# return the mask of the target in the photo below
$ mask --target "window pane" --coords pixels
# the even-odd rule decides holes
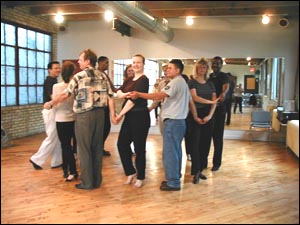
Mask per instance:
[[[2,46],[1,44],[1,65],[5,64],[5,46]]]
[[[16,105],[16,88],[14,87],[7,87],[7,104],[8,106],[15,105]]]
[[[36,32],[28,30],[28,48],[35,49],[36,49],[36,39],[35,35],[36,37]]]
[[[28,100],[27,87],[20,87],[19,90],[19,101],[20,105],[23,105],[28,104]]]
[[[5,27],[4,23],[1,23],[1,44],[4,43],[4,39],[5,41],[4,36],[4,25]],[[2,52],[2,49],[1,50]]]
[[[44,68],[44,53],[40,52],[37,52],[37,67],[40,68]]]
[[[7,66],[8,65],[15,65],[15,49],[12,47],[6,47],[6,55],[5,57]]]
[[[5,76],[6,78],[5,73],[6,67],[5,66],[1,66],[1,85],[5,85],[6,83],[6,82],[5,79],[6,81]]]
[[[19,75],[20,85],[27,85],[28,76],[27,75],[27,68],[20,68],[19,71]]]
[[[23,47],[27,47],[27,38],[26,29],[20,28],[18,28],[18,46]]]
[[[37,87],[37,103],[43,103],[43,87]]]
[[[36,102],[36,88],[34,87],[29,87],[29,97],[28,101],[29,99],[29,104],[37,103]]]
[[[50,35],[45,35],[44,39],[45,37],[45,51],[49,51],[50,53],[51,49],[51,40]]]
[[[27,50],[23,49],[19,49],[19,65],[25,67],[27,67]]]
[[[37,33],[37,49],[40,50],[44,50],[44,34],[40,33]]]
[[[28,84],[31,85],[35,85],[36,83],[36,69],[29,68],[28,71]]]
[[[6,44],[13,45],[15,45],[15,39],[16,41],[15,34],[15,26],[6,24],[5,26],[5,30]]]
[[[28,51],[28,67],[36,67],[36,52],[34,51]]]
[[[44,68],[47,68],[48,66],[49,61],[50,63],[50,54],[46,53],[45,54],[45,59],[44,64],[45,62]]]
[[[38,69],[37,72],[37,84],[39,85],[43,85],[45,79],[44,74],[45,74],[45,70],[41,69]]]
[[[9,85],[13,85],[17,84],[15,82],[15,69],[16,68],[7,66],[6,69],[6,81],[7,83],[5,84]]]
[[[6,105],[6,88],[1,86],[1,107],[7,106]]]

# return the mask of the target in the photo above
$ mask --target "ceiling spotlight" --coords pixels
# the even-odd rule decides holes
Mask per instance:
[[[64,22],[64,17],[61,13],[57,13],[55,16],[55,18],[54,18],[56,23],[60,24]]]
[[[270,20],[270,17],[267,15],[263,15],[262,18],[262,23],[265,24],[269,24]]]
[[[113,20],[112,19],[114,18],[114,15],[112,11],[108,10],[106,12],[105,10],[104,16],[105,20],[109,22]]]
[[[187,16],[186,19],[186,24],[189,26],[193,25],[194,21],[193,17],[191,16]]]

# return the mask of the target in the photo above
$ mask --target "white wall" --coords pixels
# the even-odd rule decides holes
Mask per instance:
[[[247,23],[240,19],[233,22],[223,21],[219,19],[218,29],[211,27],[208,29],[184,29],[180,28],[174,29],[174,39],[168,43],[164,43],[151,33],[140,29],[132,28],[132,37],[123,36],[119,33],[111,29],[111,24],[103,21],[69,22],[66,30],[58,34],[58,60],[78,58],[79,53],[86,48],[91,48],[99,55],[107,55],[111,60],[116,59],[131,58],[133,54],[141,53],[147,58],[196,58],[205,57],[210,58],[218,55],[222,57],[233,58],[241,58],[249,56],[256,58],[275,57],[284,57],[286,60],[284,79],[284,89],[283,99],[294,99],[295,83],[299,60],[298,56],[299,46],[299,17],[295,20],[290,20],[290,24],[288,28],[283,28],[277,25],[266,26],[257,21],[250,19]]]

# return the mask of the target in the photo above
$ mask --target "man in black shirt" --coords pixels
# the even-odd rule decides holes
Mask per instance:
[[[214,147],[213,166],[211,170],[213,171],[217,171],[221,165],[222,161],[223,142],[224,128],[225,119],[226,113],[226,109],[227,93],[229,89],[229,83],[230,79],[227,73],[221,72],[223,64],[223,59],[219,56],[215,56],[212,61],[212,67],[213,73],[211,73],[208,80],[214,83],[216,90],[216,94],[219,99],[214,115],[213,139]]]

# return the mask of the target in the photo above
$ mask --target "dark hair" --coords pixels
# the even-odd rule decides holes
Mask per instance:
[[[220,60],[223,65],[223,61],[222,57],[218,56],[216,56],[212,59],[215,60]]]
[[[83,58],[85,59],[83,60],[90,60],[90,65],[94,67],[96,66],[97,58],[97,56],[95,52],[90,49],[87,49],[83,51],[80,53],[81,54],[79,55],[84,54]]]
[[[49,63],[48,64],[47,68],[50,69],[52,69],[53,64],[60,64],[59,61],[53,61]]]
[[[184,74],[181,74],[181,75],[186,82],[188,83],[189,79],[188,75]]]
[[[132,67],[132,64],[128,64],[125,69],[124,71],[123,78],[126,79],[128,78],[128,74],[127,73],[128,69]]]
[[[101,62],[106,61],[104,60],[108,60],[108,57],[104,56],[100,56],[98,59],[98,63]]]
[[[184,67],[184,66],[181,60],[179,59],[173,59],[168,63],[174,64],[176,68],[178,68],[180,70],[180,74],[182,74]]]
[[[66,83],[69,83],[70,79],[70,77],[74,74],[75,68],[75,64],[70,61],[65,61],[62,66],[62,73],[61,73],[63,81]]]

